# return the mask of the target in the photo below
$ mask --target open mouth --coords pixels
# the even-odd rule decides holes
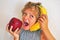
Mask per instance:
[[[30,24],[28,22],[24,22],[24,26],[28,26]]]

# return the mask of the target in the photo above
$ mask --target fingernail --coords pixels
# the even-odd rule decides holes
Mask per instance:
[[[13,28],[13,26],[10,27]]]

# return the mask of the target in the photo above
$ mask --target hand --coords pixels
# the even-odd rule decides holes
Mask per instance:
[[[48,28],[48,20],[47,15],[41,15],[39,19],[39,21],[41,25],[41,31],[42,29],[41,36],[41,40],[43,39],[44,36],[45,38],[45,40],[55,40],[55,39],[51,33],[50,32]],[[42,38],[42,36],[43,36],[43,37]]]
[[[41,15],[39,19],[39,21],[41,25],[41,30],[46,31],[44,30],[48,29],[48,20],[47,15]]]
[[[7,24],[6,29],[14,38],[19,38],[20,30],[17,28],[13,33],[12,29],[13,27],[12,25],[10,29],[8,29],[9,25],[8,26]]]

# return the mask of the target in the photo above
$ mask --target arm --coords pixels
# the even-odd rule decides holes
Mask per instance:
[[[12,28],[13,28],[12,25],[9,31],[8,26],[10,25],[7,25],[6,29],[14,38],[14,40],[19,40],[20,29],[19,31],[18,27],[13,33]]]
[[[42,34],[44,38],[45,36],[44,40],[55,40],[55,39],[51,33],[50,32],[48,28],[48,20],[47,15],[41,15],[41,18],[40,16],[39,21],[41,25],[41,29],[42,31],[41,36],[41,40],[43,40],[42,36]]]
[[[50,33],[49,29],[43,29],[46,31],[43,31],[44,35],[46,36],[47,40],[55,40],[55,39],[51,33]]]
[[[40,34],[41,40],[47,40],[43,32],[41,32],[41,36]]]

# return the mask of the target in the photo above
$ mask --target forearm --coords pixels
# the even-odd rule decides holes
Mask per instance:
[[[47,40],[43,32],[41,32],[41,36],[40,34],[41,40]]]
[[[20,40],[19,37],[15,38],[14,36],[14,40]]]
[[[49,29],[44,29],[43,34],[44,32],[44,34],[47,39],[48,40],[55,40],[55,39],[51,33],[50,33]]]

